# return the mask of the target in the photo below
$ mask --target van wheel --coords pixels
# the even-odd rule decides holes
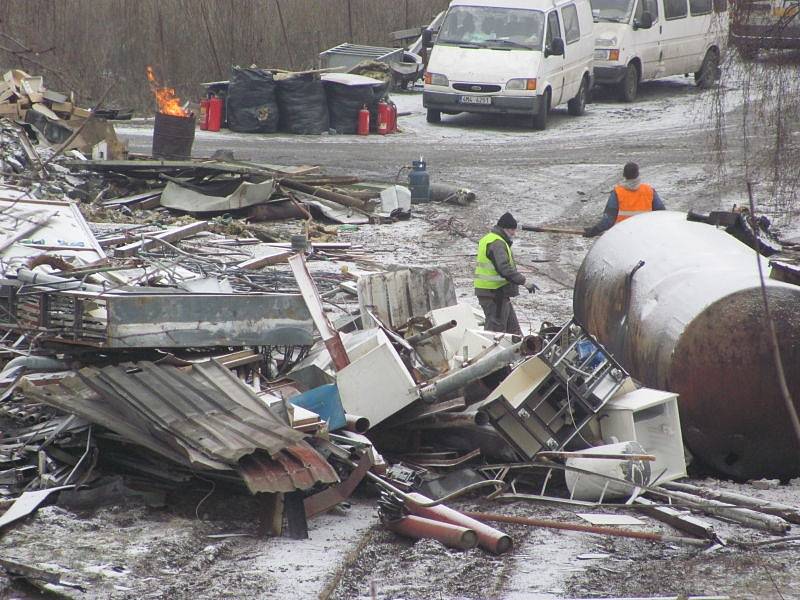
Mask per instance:
[[[433,124],[437,124],[441,123],[441,111],[432,109],[427,109],[427,113],[426,118],[427,122]]]
[[[706,54],[704,58],[699,71],[694,74],[696,85],[702,89],[708,89],[712,87],[717,79],[717,74],[719,67],[719,58],[716,52],[710,49]]]
[[[619,93],[620,99],[624,102],[633,102],[636,98],[638,90],[639,77],[638,68],[632,63],[627,66],[625,75],[619,85]]]
[[[547,128],[548,116],[550,109],[551,94],[548,88],[542,96],[538,112],[534,115],[533,122],[534,129],[540,130],[544,130]]]
[[[585,76],[581,82],[577,95],[568,101],[568,113],[573,116],[580,116],[584,114],[588,96],[588,89],[587,79]]]

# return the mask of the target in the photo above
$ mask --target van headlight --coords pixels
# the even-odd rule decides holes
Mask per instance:
[[[506,89],[512,91],[520,91],[524,90],[531,91],[535,91],[537,88],[537,79],[510,79],[506,85]]]
[[[594,56],[595,60],[606,61],[610,61],[614,62],[619,60],[620,54],[620,49],[595,49]]]
[[[449,87],[449,80],[445,75],[436,73],[426,72],[424,76],[424,83],[430,85]]]

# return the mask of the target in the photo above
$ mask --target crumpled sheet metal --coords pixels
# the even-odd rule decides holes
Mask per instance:
[[[190,371],[144,362],[99,368],[87,367],[54,384],[36,387],[23,382],[23,389],[29,397],[62,410],[80,415],[91,422],[101,425],[177,463],[193,469],[240,471],[251,489],[259,491],[288,491],[311,488],[317,482],[328,483],[339,479],[328,464],[328,471],[320,465],[327,462],[310,446],[302,442],[303,434],[293,429],[272,412],[265,402],[226,368],[213,360],[193,365]],[[241,470],[240,462],[248,466],[252,463],[259,466],[255,471]],[[260,482],[251,486],[251,480]]]
[[[332,466],[312,447],[304,440],[286,448],[272,459],[260,452],[248,455],[239,462],[239,472],[251,493],[270,492],[289,492],[309,489],[317,483],[337,483],[340,479]]]

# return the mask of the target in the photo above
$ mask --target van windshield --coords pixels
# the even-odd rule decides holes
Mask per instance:
[[[591,4],[594,21],[619,22],[623,22],[627,23],[630,19],[636,0],[591,0]]]
[[[437,43],[479,48],[484,47],[491,48],[541,50],[544,26],[544,13],[536,10],[470,6],[454,6],[447,14],[438,35]]]

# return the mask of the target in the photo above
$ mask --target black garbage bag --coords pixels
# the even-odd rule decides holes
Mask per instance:
[[[325,88],[322,82],[310,74],[292,76],[276,80],[277,95],[280,117],[280,131],[289,133],[304,135],[315,135],[326,133],[329,129],[329,118],[327,100]]]
[[[237,132],[254,133],[273,133],[278,130],[279,122],[279,109],[276,97],[276,85],[272,74],[261,69],[233,67],[231,73],[227,101],[227,114],[229,130]]]
[[[357,133],[358,115],[361,108],[366,105],[370,113],[370,131],[376,131],[378,123],[378,103],[386,94],[387,84],[383,83],[360,85],[346,85],[326,80],[325,85],[328,101],[328,106],[330,118],[330,128],[341,134],[353,134]]]

